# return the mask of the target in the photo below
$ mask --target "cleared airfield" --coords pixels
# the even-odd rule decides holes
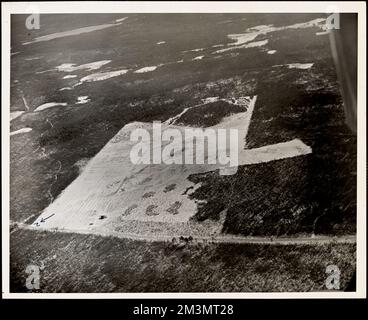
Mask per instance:
[[[197,240],[222,237],[222,226],[223,220],[199,222],[192,219],[197,211],[197,200],[188,198],[199,186],[186,179],[191,175],[220,169],[222,165],[202,164],[133,164],[130,158],[130,153],[135,143],[130,140],[132,131],[138,128],[152,132],[152,123],[133,123],[124,127],[86,166],[80,176],[67,187],[61,194],[32,224],[35,228],[86,232],[132,238],[164,240],[180,236],[191,237]],[[298,139],[287,142],[249,150],[244,147],[251,117],[256,101],[256,96],[247,99],[243,107],[245,111],[223,119],[220,124],[208,128],[211,129],[237,129],[239,134],[238,161],[239,165],[256,164],[309,154],[313,150]],[[163,129],[180,129],[185,137],[185,127],[168,124]],[[181,145],[173,148],[183,153]],[[169,143],[164,143],[159,147],[163,148]],[[196,160],[196,148],[193,153]],[[203,147],[199,151],[207,151]]]

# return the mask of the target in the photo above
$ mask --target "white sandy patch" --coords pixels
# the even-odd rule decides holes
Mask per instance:
[[[71,36],[79,35],[85,33],[87,33],[104,29],[109,28],[120,25],[122,23],[115,23],[111,24],[105,24],[93,26],[79,28],[62,32],[55,33],[43,36],[37,37],[33,40],[28,42],[22,43],[22,45],[28,45],[34,43],[48,41],[60,38]]]
[[[128,17],[124,17],[122,18],[116,19],[115,22],[121,22],[127,19],[128,19]]]
[[[309,69],[313,66],[314,63],[293,63],[291,64],[287,64],[288,68],[291,69],[295,69],[293,68],[300,69],[304,69],[302,70]]]
[[[34,111],[35,112],[44,111],[42,110],[48,109],[54,107],[63,106],[67,106],[67,103],[55,102],[49,102],[51,103],[46,103],[41,105],[37,107]]]
[[[25,58],[25,61],[29,61],[38,60],[43,58],[43,56],[37,56],[35,57]]]
[[[206,49],[204,48],[197,48],[193,49],[187,50],[182,51],[182,53],[199,52],[203,51]]]
[[[62,78],[64,79],[68,79],[75,78],[78,76],[76,75],[67,75]]]
[[[88,96],[81,96],[77,98],[77,100],[76,104],[84,104],[90,102],[90,98],[89,100]]]
[[[147,66],[149,67],[144,67],[133,72],[136,73],[142,73],[151,72],[157,69],[158,66]]]
[[[243,48],[251,48],[245,45],[255,40],[258,36],[265,35],[272,32],[280,31],[290,29],[301,29],[313,27],[318,27],[324,30],[324,22],[327,20],[323,18],[319,18],[307,22],[294,24],[286,26],[276,27],[272,25],[261,25],[252,27],[247,29],[245,33],[235,34],[229,34],[227,37],[234,41],[227,44],[228,47]],[[226,51],[216,51],[212,53],[219,53],[229,51],[224,49]],[[258,41],[253,43],[260,42]]]
[[[129,70],[127,69],[121,69],[123,70],[110,71],[112,72],[97,73],[91,74],[82,78],[79,83],[89,82],[102,81],[111,78],[119,76],[126,74]]]
[[[266,38],[265,40],[252,42],[237,46],[234,46],[218,50],[212,53],[215,54],[221,53],[225,52],[240,49],[252,48],[259,47],[266,45],[268,42],[268,40]]]
[[[185,108],[178,114],[170,118],[165,121],[165,124],[171,124],[171,125],[173,124],[183,115],[191,108],[188,107],[186,108]]]
[[[274,50],[270,50],[266,52],[268,53],[267,54],[273,55],[274,54],[278,51]]]
[[[31,129],[33,128],[30,128],[26,127],[28,128],[24,128],[11,132],[10,131],[10,136],[16,135],[18,134],[27,133],[33,130]]]
[[[156,43],[157,45],[166,44],[166,41],[161,41]]]
[[[220,101],[222,101],[226,102],[230,104],[236,105],[243,106],[246,108],[252,103],[252,98],[249,96],[243,96],[236,98],[235,97],[229,98],[221,98],[217,96],[215,97],[210,97],[203,99],[201,99],[204,105],[205,104],[212,103]]]
[[[204,58],[204,55],[200,56],[198,56],[192,59],[193,60],[200,60]]]
[[[21,89],[21,95],[23,103],[27,111],[29,110],[29,106],[25,98],[23,91]]]
[[[10,121],[11,121],[17,118],[22,115],[25,111],[14,111],[16,112],[11,112],[10,115]]]
[[[71,87],[64,87],[60,89],[59,90],[59,91],[72,90],[74,89]]]
[[[267,44],[268,43],[268,39],[264,39],[266,40],[251,42],[246,44],[242,46],[237,47],[239,48],[251,48],[263,46]]]
[[[37,71],[36,70],[36,74],[41,74],[53,71],[56,69],[47,69],[49,70]]]
[[[230,39],[236,41],[231,43],[228,45],[237,46],[253,41],[259,34],[256,32],[249,32],[251,33],[237,34],[229,34],[228,36]]]
[[[73,72],[86,69],[87,71],[91,71],[96,70],[107,64],[111,62],[111,60],[100,60],[102,61],[97,61],[77,66],[73,63],[67,63],[57,66],[56,69],[60,72]]]
[[[237,98],[226,98],[220,99],[230,104],[241,106],[243,106],[246,108],[250,107],[255,104],[255,98],[253,98],[249,96],[241,96]]]
[[[300,69],[304,70],[309,69],[312,67],[314,63],[290,63],[292,64],[275,65],[272,67],[288,67],[290,69]]]
[[[322,18],[318,18],[307,22],[290,25],[286,26],[276,27],[272,25],[262,25],[248,28],[244,34],[239,34],[229,35],[229,39],[230,38],[237,41],[231,45],[239,45],[254,40],[258,36],[267,34],[273,32],[286,30],[291,29],[302,29],[314,27],[318,27],[322,29],[324,28],[324,24],[326,19]]]
[[[201,99],[204,105],[205,104],[216,102],[220,100],[221,99],[217,96],[215,97],[210,97],[202,99]]]

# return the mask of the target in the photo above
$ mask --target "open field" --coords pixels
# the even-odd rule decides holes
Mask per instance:
[[[11,110],[10,218],[12,222],[11,245],[11,283],[13,291],[24,291],[24,268],[29,263],[45,263],[43,292],[182,291],[300,291],[323,290],[326,265],[337,264],[342,271],[342,290],[355,269],[355,243],[305,244],[273,245],[189,243],[177,250],[178,244],[161,241],[168,238],[189,237],[276,237],[354,236],[356,231],[356,137],[347,128],[327,34],[322,34],[324,14],[194,14],[139,14],[101,15],[41,15],[41,30],[28,31],[24,27],[25,15],[14,16],[12,21]],[[129,131],[140,126],[150,129],[153,121],[160,121],[169,128],[238,128],[242,162],[235,175],[221,176],[217,167],[151,165],[140,167],[129,163]],[[124,239],[132,234],[148,238],[157,237],[157,243]],[[45,231],[17,229],[17,222]],[[51,229],[68,232],[52,233]]]

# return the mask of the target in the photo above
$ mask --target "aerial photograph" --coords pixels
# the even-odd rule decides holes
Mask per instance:
[[[9,285],[11,293],[189,293],[309,292],[355,291],[357,239],[357,158],[356,96],[356,57],[347,56],[356,54],[356,32],[350,33],[349,42],[354,44],[341,54],[338,40],[345,41],[326,13],[110,13],[11,14],[10,28],[9,249]],[[354,29],[357,14],[340,14],[340,23]],[[349,60],[347,72],[344,58]]]

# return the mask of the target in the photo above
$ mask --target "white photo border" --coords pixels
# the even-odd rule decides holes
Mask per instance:
[[[294,2],[263,1],[259,2],[203,1],[194,2],[180,1],[161,2],[157,1],[126,1],[122,2],[88,1],[80,1],[54,2],[2,2],[2,134],[2,269],[2,290],[3,298],[12,299],[110,299],[194,299],[202,298],[225,299],[306,299],[329,298],[333,299],[342,298],[366,298],[366,132],[366,3],[362,1],[352,2],[348,1],[338,2]],[[10,293],[9,280],[10,273],[9,244],[9,227],[10,223],[9,210],[9,192],[10,124],[10,14],[33,14],[36,7],[41,14],[60,13],[300,13],[341,12],[358,13],[358,103],[357,170],[357,253],[356,260],[357,272],[355,292],[284,292],[272,293],[268,292],[252,293],[127,293]]]

